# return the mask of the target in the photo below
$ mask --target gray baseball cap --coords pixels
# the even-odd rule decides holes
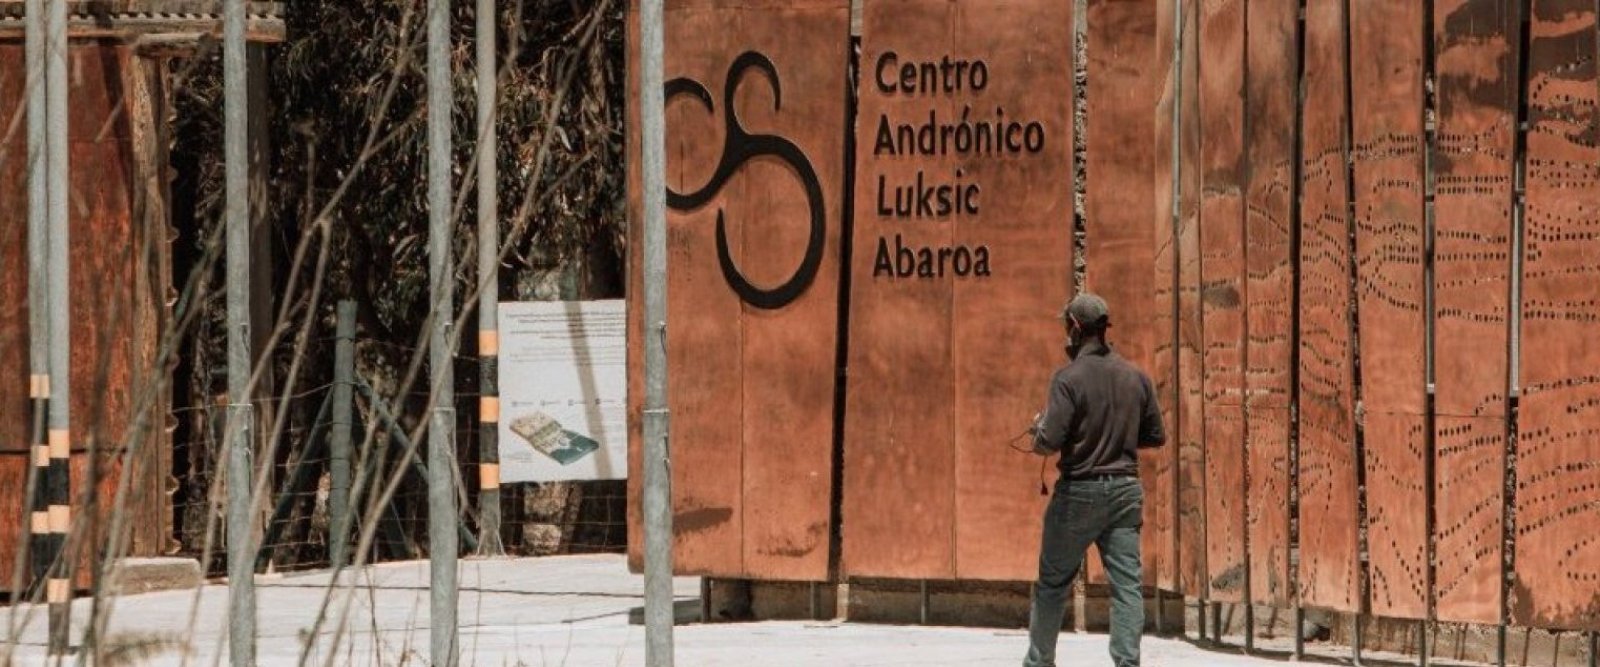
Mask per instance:
[[[1091,293],[1085,292],[1079,294],[1070,301],[1064,309],[1061,315],[1062,321],[1075,320],[1082,326],[1088,328],[1104,328],[1110,326],[1109,309],[1105,301],[1100,297]]]

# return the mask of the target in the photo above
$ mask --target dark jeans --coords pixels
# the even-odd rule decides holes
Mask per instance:
[[[1116,667],[1138,667],[1139,646],[1144,624],[1140,546],[1143,492],[1137,477],[1059,482],[1044,517],[1039,579],[1034,590],[1030,620],[1030,645],[1024,667],[1054,667],[1057,639],[1061,628],[1071,581],[1081,565],[1086,548],[1092,543],[1097,545],[1112,586],[1110,653]]]

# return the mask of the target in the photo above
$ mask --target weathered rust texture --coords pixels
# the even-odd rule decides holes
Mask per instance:
[[[678,94],[667,102],[667,183],[670,190],[687,196],[708,187],[716,191],[705,204],[685,211],[668,207],[669,318],[669,396],[671,400],[676,570],[681,573],[764,579],[822,580],[828,578],[829,523],[839,235],[842,216],[844,109],[848,9],[841,1],[760,12],[687,1],[669,8],[666,18],[666,80],[685,77],[702,85],[710,100]],[[784,308],[763,311],[742,302],[719,265],[716,234],[719,213],[724,219],[730,258],[752,284],[764,289],[783,283],[802,265],[810,233],[810,210],[800,168],[780,159],[751,159],[719,186],[710,182],[726,147],[731,113],[747,133],[776,135],[793,143],[818,177],[826,223],[821,266],[810,286]],[[642,345],[630,345],[634,374],[630,379],[630,467],[637,473],[642,380]],[[746,69],[737,81],[728,81],[735,58],[754,49],[771,61],[777,82],[758,69]],[[642,232],[637,173],[631,173],[629,194],[633,237]],[[642,294],[642,259],[630,252],[630,295]],[[630,530],[638,538],[637,474],[630,474]],[[640,307],[630,308],[632,340],[643,340]],[[785,424],[782,442],[772,440],[772,424]],[[630,150],[638,151],[638,133],[629,133]],[[629,112],[637,119],[637,83]]]
[[[1221,602],[1244,602],[1247,575],[1245,546],[1246,536],[1244,443],[1246,426],[1243,407],[1235,405],[1212,404],[1207,406],[1205,418],[1206,452],[1206,557],[1209,600]]]
[[[941,104],[929,97],[885,94],[876,88],[874,67],[884,53],[894,51],[907,62],[938,61],[953,34],[955,6],[886,0],[864,4],[856,173],[856,194],[845,442],[843,564],[846,575],[910,578],[955,578],[956,432],[952,278],[873,278],[874,256],[882,237],[892,245],[898,237],[910,248],[949,246],[956,226],[949,218],[908,221],[880,217],[875,208],[880,176],[895,183],[907,183],[934,158],[873,156],[875,129],[886,114],[892,122],[913,123]],[[1008,434],[995,433],[996,457],[1012,456],[999,447]],[[1019,381],[1015,390],[1029,398],[1038,395]],[[940,166],[928,169],[944,178]]]
[[[1155,169],[1154,114],[1160,72],[1152,73],[1157,3],[1122,0],[1089,0],[1087,9],[1088,69],[1088,115],[1094,129],[1087,138],[1086,247],[1086,288],[1106,299],[1112,310],[1113,329],[1109,338],[1123,356],[1143,370],[1151,369],[1156,332],[1148,324],[1153,318],[1155,235],[1151,172]]]
[[[1288,605],[1291,599],[1289,516],[1289,450],[1290,411],[1286,408],[1266,407],[1246,407],[1247,421],[1246,465],[1250,478],[1247,483],[1246,519],[1251,601],[1257,604]]]
[[[1438,618],[1445,621],[1496,624],[1500,619],[1502,571],[1503,479],[1505,462],[1506,424],[1502,417],[1436,416],[1437,468],[1436,472],[1435,535],[1438,561],[1434,585]]]
[[[4,406],[0,423],[0,452],[28,452],[31,444],[29,397],[29,324],[27,240],[28,194],[26,137],[20,129],[0,141],[0,406]],[[25,109],[25,69],[15,64],[23,62],[23,49],[20,45],[0,45],[0,86],[0,116],[9,118]],[[0,513],[14,522],[30,501],[19,490],[12,501],[18,511],[7,510]],[[0,558],[10,558],[15,531],[7,530],[0,533]],[[9,570],[0,570],[0,575],[9,579]]]
[[[93,583],[95,563],[92,556],[103,547],[116,503],[111,499],[115,497],[120,480],[120,465],[114,456],[103,456],[96,493],[100,500],[98,513],[92,514],[83,511],[91,477],[88,453],[73,453],[69,467],[73,503],[73,539],[77,540],[77,563],[73,578],[77,590],[88,590]],[[0,593],[9,594],[13,592],[15,568],[19,558],[23,560],[23,586],[27,584],[28,558],[29,515],[25,504],[20,508],[10,507],[0,514]],[[0,455],[0,488],[17,490],[15,496],[22,500],[31,462],[26,454],[4,453]]]
[[[1020,432],[1043,405],[1052,370],[1066,362],[1059,312],[1072,290],[1072,265],[1072,137],[1070,105],[1061,103],[1072,96],[1070,48],[1072,41],[1072,3],[1067,0],[1002,0],[953,5],[951,56],[983,56],[991,73],[982,95],[969,98],[976,110],[989,102],[1004,106],[1006,117],[1041,122],[1046,136],[1040,153],[1004,158],[950,158],[926,161],[928,174],[953,173],[958,167],[984,190],[981,218],[957,218],[953,232],[955,243],[971,247],[988,246],[994,275],[983,278],[956,278],[953,282],[952,354],[955,377],[955,552],[958,579],[1031,580],[1037,576],[1037,545],[1046,499],[1037,492],[1040,461],[1002,449],[998,440]],[[956,95],[938,100],[940,115],[958,113],[968,102]],[[857,261],[858,285],[877,280],[863,271],[871,262]],[[886,282],[876,288],[893,292],[904,285]],[[874,498],[866,511],[882,511],[882,501]],[[943,0],[922,0],[923,7],[944,5]],[[915,377],[917,368],[897,369]],[[1047,471],[1047,484],[1055,479],[1054,469]],[[857,246],[861,255],[872,246]],[[858,440],[850,446],[872,446]]]
[[[1205,371],[1205,399],[1209,405],[1243,406],[1245,343],[1245,279],[1246,259],[1244,200],[1245,159],[1244,134],[1245,5],[1242,0],[1203,3],[1200,28],[1201,69],[1199,87],[1202,141],[1201,257]],[[1207,438],[1208,453],[1215,445]],[[1229,460],[1240,465],[1243,460]]]
[[[1176,268],[1177,251],[1172,206],[1176,195],[1174,179],[1178,172],[1172,147],[1177,130],[1173,122],[1175,83],[1173,68],[1173,41],[1178,28],[1170,7],[1162,7],[1158,12],[1155,42],[1161,94],[1155,109],[1154,164],[1153,182],[1155,207],[1153,218],[1157,250],[1154,263],[1154,307],[1151,325],[1156,333],[1151,375],[1160,404],[1163,423],[1172,427],[1177,403]],[[1166,590],[1177,590],[1176,513],[1175,509],[1177,446],[1173,445],[1158,450],[1141,452],[1139,476],[1149,482],[1145,500],[1142,550],[1145,580]]]
[[[1190,0],[1184,4],[1184,90],[1180,119],[1180,216],[1176,242],[1178,255],[1178,307],[1177,358],[1179,403],[1168,446],[1176,447],[1179,560],[1179,590],[1187,596],[1201,597],[1206,589],[1204,413],[1200,289],[1199,203],[1201,190],[1199,100],[1198,1]]]
[[[1290,401],[1292,390],[1294,286],[1291,227],[1294,223],[1294,145],[1296,134],[1298,49],[1296,8],[1292,3],[1258,2],[1248,6],[1246,102],[1248,108],[1246,212],[1247,268],[1245,287],[1247,350],[1245,375],[1248,534],[1252,602],[1287,605],[1291,602],[1289,548],[1289,471]]]
[[[1244,132],[1245,5],[1242,0],[1201,4],[1199,39],[1202,63],[1199,84],[1202,186],[1200,220],[1200,260],[1204,374],[1207,534],[1207,575],[1211,600],[1236,602],[1245,600],[1245,421],[1243,404],[1245,345]]]
[[[1363,3],[1351,5],[1351,53],[1348,63],[1352,85],[1353,146],[1359,343],[1362,362],[1362,401],[1366,411],[1365,446],[1368,539],[1370,552],[1370,612],[1384,617],[1426,618],[1428,605],[1426,564],[1427,516],[1426,360],[1427,314],[1424,310],[1423,37],[1427,19],[1421,3]]]
[[[848,3],[840,2],[805,12],[782,10],[760,25],[746,12],[744,34],[768,35],[758,46],[778,68],[783,90],[781,110],[774,110],[774,98],[757,74],[746,75],[736,103],[740,120],[748,130],[790,138],[802,148],[822,185],[826,227],[822,269],[802,297],[782,309],[768,310],[744,304],[742,314],[743,377],[744,557],[746,573],[754,579],[821,580],[828,579],[833,473],[833,419],[837,358],[840,235],[844,210],[844,137],[848,134],[842,92],[846,87]],[[810,232],[808,203],[795,171],[777,160],[754,160],[742,175],[742,194],[728,197],[726,212],[728,223],[744,225],[743,252],[733,259],[757,285],[777,285],[788,279],[802,263]],[[782,425],[782,441],[774,439],[775,425]]]
[[[1527,179],[1522,300],[1521,385],[1523,392],[1519,413],[1516,468],[1516,564],[1510,604],[1514,621],[1543,628],[1600,629],[1600,534],[1593,529],[1600,521],[1600,371],[1600,346],[1594,343],[1600,312],[1595,285],[1600,276],[1600,220],[1594,212],[1600,208],[1600,148],[1597,143],[1596,19],[1594,3],[1574,0],[1537,0],[1533,1],[1528,89]]]
[[[164,243],[167,237],[149,228],[146,212],[165,213],[162,204],[134,194],[134,187],[145,180],[165,184],[165,162],[140,158],[133,148],[135,119],[141,127],[152,128],[166,119],[148,103],[146,84],[159,77],[160,65],[137,58],[127,46],[90,43],[72,47],[69,57],[74,102],[69,119],[71,179],[69,222],[75,242],[71,250],[72,442],[74,450],[121,454],[135,441],[141,472],[155,470],[171,457],[165,430],[165,402],[157,394],[153,364],[162,330],[153,316],[163,305],[167,279],[146,249]],[[0,330],[0,372],[5,380],[0,394],[8,408],[0,413],[0,435],[10,452],[27,449],[29,423],[26,351],[28,347],[26,138],[19,130],[0,139],[0,262],[0,302],[9,314]],[[165,549],[170,538],[170,502],[161,479],[151,489],[131,484],[129,499],[114,499],[116,467],[105,467],[98,502],[103,510],[121,504],[132,539],[128,554],[153,555]],[[0,44],[0,62],[16,65],[0,67],[0,109],[15,110],[20,128],[25,98],[21,45]],[[14,554],[23,535],[15,530],[0,532],[0,551]],[[85,499],[86,467],[75,462],[74,499]],[[29,501],[18,485],[9,516],[21,517]],[[101,522],[98,535],[85,534],[99,550],[107,527]],[[145,408],[144,432],[136,432],[136,408]]]
[[[1500,620],[1504,481],[1507,426],[1505,421],[1508,355],[1498,352],[1507,348],[1512,230],[1513,151],[1520,51],[1516,4],[1499,0],[1437,0],[1434,17],[1437,123],[1433,165],[1435,190],[1434,321],[1436,437],[1435,533],[1438,562],[1435,577],[1436,615],[1440,621],[1494,624]]]
[[[1160,68],[1150,66],[1155,60],[1156,17],[1160,3],[1123,0],[1088,0],[1086,18],[1088,50],[1088,116],[1091,130],[1087,138],[1085,289],[1106,299],[1111,309],[1113,326],[1109,339],[1121,355],[1147,373],[1153,366],[1153,351],[1160,334],[1148,325],[1154,318],[1155,252],[1153,173],[1157,150],[1154,144],[1154,111],[1159,95]],[[1089,581],[1104,581],[1097,554],[1087,570]],[[1147,491],[1152,480],[1144,479]]]
[[[1300,445],[1299,468],[1300,526],[1299,599],[1304,605],[1344,611],[1359,611],[1357,484],[1352,387],[1353,379],[1350,322],[1350,246],[1343,141],[1345,122],[1345,51],[1341,0],[1309,0],[1306,6],[1304,79],[1300,271]]]
[[[1426,420],[1425,416],[1388,413],[1370,413],[1365,417],[1367,515],[1370,568],[1370,602],[1372,613],[1392,618],[1427,618],[1426,479],[1421,466],[1426,453]]]

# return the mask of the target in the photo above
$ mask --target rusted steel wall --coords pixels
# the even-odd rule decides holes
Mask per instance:
[[[1172,446],[1140,461],[1146,487],[1145,562],[1149,582],[1199,598],[1453,621],[1591,630],[1600,623],[1600,543],[1586,527],[1600,519],[1600,375],[1594,325],[1600,322],[1600,140],[1596,7],[1576,0],[1437,0],[1430,4],[1307,0],[1303,19],[1294,4],[1259,0],[1185,1],[1181,26],[1170,3],[1090,0],[1088,24],[1087,288],[1109,298],[1115,314],[1114,344],[1155,378]],[[1016,0],[997,13],[940,0],[872,0],[866,4],[856,127],[854,229],[843,460],[843,574],[907,578],[1032,579],[1040,506],[1036,462],[999,448],[1038,403],[1044,375],[1060,363],[1058,325],[1047,321],[1070,291],[1067,219],[1069,144],[1071,2]],[[898,154],[878,126],[908,117],[999,110],[1042,120],[1050,138],[1043,157],[996,162],[969,156]],[[1028,48],[991,59],[996,86],[982,95],[883,92],[876,63],[889,50],[908,61],[1002,51],[1019,42]],[[881,184],[955,172],[983,186],[985,216],[904,221],[879,201]],[[1024,263],[1002,264],[984,281],[902,278],[897,249],[980,243]],[[783,461],[697,454],[689,444],[684,497],[748,505],[779,480],[708,487],[735,460],[769,470]],[[759,576],[748,563],[775,535],[749,537],[752,512],[739,510],[742,537],[685,537],[691,563],[738,554],[742,576]],[[723,381],[747,394],[756,386],[749,355],[723,355],[693,371],[720,375],[674,396],[675,406],[694,406]],[[722,323],[714,299],[677,336],[722,340],[695,355],[750,345],[749,315]],[[684,232],[681,263],[706,242],[704,224]],[[685,299],[710,299],[715,273],[681,289]],[[705,181],[709,162],[673,174],[686,183]],[[745,424],[713,439],[734,443],[754,437]],[[1173,73],[1173,35],[1182,34],[1183,69]],[[1504,570],[1503,541],[1515,540],[1515,571]],[[698,121],[682,106],[669,109],[669,124]],[[1026,206],[995,201],[1009,192],[1027,192]],[[792,418],[821,415],[820,408],[793,407]],[[677,155],[714,160],[685,144]],[[793,521],[775,510],[761,521]]]
[[[75,507],[84,508],[94,481],[99,510],[75,512],[74,532],[95,550],[105,543],[111,509],[122,506],[129,554],[144,556],[163,554],[171,542],[170,442],[164,429],[167,401],[153,368],[163,326],[168,289],[164,192],[168,174],[162,137],[167,112],[165,63],[136,56],[132,47],[117,42],[75,41],[69,53],[69,125],[71,261],[72,425],[72,490]],[[5,463],[8,479],[25,480],[28,423],[31,418],[26,382],[29,317],[27,299],[27,181],[23,49],[20,43],[0,41],[0,114],[17,120],[17,131],[0,135],[0,306],[6,314],[0,321],[0,448],[19,454]],[[8,495],[13,505],[0,513],[0,587],[9,590],[13,559],[25,551],[26,531],[17,523],[27,499],[20,480]],[[118,477],[131,465],[135,480],[119,498]],[[87,452],[91,446],[104,455],[94,480]],[[141,417],[148,426],[142,433],[133,429]]]
[[[1299,600],[1308,605],[1353,612],[1361,609],[1358,557],[1357,468],[1353,384],[1353,347],[1351,324],[1351,249],[1346,160],[1348,109],[1344,3],[1339,0],[1308,0],[1306,7],[1304,90],[1302,121],[1299,341],[1300,454],[1299,459],[1300,529]]]
[[[1054,481],[1055,469],[1005,446],[1031,447],[1025,438],[1012,441],[1044,405],[1050,373],[1065,362],[1059,312],[1071,291],[1071,145],[1070,100],[1071,3],[1063,0],[1017,0],[979,5],[930,0],[871,0],[863,8],[856,156],[856,193],[844,461],[843,566],[848,576],[1025,580],[1036,576],[1039,523],[1046,499],[1037,489]],[[987,131],[975,131],[970,151],[958,139],[948,148],[909,147],[899,139],[901,126],[962,121],[1019,123],[1036,128],[1032,145],[994,150],[985,147]],[[978,198],[954,212],[902,210],[898,202],[913,184],[942,185],[953,180]],[[948,61],[983,67],[983,76],[936,90],[906,89],[905,68]],[[922,268],[924,254],[974,252],[973,271]]]
[[[1595,343],[1600,317],[1600,216],[1600,156],[1596,70],[1596,5],[1572,0],[1533,0],[1527,87],[1529,129],[1526,140],[1526,213],[1524,217],[1521,314],[1521,397],[1516,446],[1516,561],[1510,602],[1513,619],[1523,624],[1574,629],[1600,629],[1600,540],[1594,528],[1600,520],[1600,370],[1600,344]]]
[[[667,154],[669,287],[671,432],[676,566],[682,572],[765,579],[822,580],[830,576],[832,455],[841,229],[845,206],[846,73],[849,65],[848,4],[842,0],[789,3],[746,12],[743,4],[710,0],[670,2],[666,12]],[[630,394],[631,441],[638,442],[643,375],[633,375]],[[630,284],[643,285],[639,253],[630,253]],[[632,307],[630,333],[642,341],[641,309]],[[630,176],[631,210],[639,212],[638,178]],[[636,504],[630,504],[632,538],[641,536]],[[641,368],[642,347],[630,344],[631,367]],[[630,470],[638,472],[638,447],[630,447]],[[637,85],[633,86],[629,113],[637,114]],[[631,216],[635,239],[643,224],[638,214]],[[639,539],[630,539],[637,564]]]
[[[1201,3],[1199,39],[1201,63],[1199,89],[1201,142],[1200,256],[1204,378],[1206,471],[1207,567],[1210,600],[1233,602],[1246,599],[1245,510],[1245,456],[1244,373],[1246,350],[1245,311],[1245,277],[1244,138],[1245,0]]]
[[[1070,182],[1072,133],[1070,110],[1055,102],[1070,95],[1071,59],[1062,57],[1072,40],[1070,3],[1059,0],[1006,0],[978,5],[958,5],[950,27],[956,37],[951,54],[990,54],[991,81],[981,95],[947,102],[951,114],[971,101],[976,111],[988,103],[1004,106],[1006,116],[1044,128],[1043,147],[1027,155],[999,159],[974,156],[946,163],[981,185],[988,196],[978,216],[957,219],[953,238],[959,246],[987,248],[992,261],[991,276],[953,280],[953,347],[955,375],[955,550],[957,579],[1024,580],[1036,574],[1038,561],[1033,541],[1015,537],[1036,534],[1045,499],[1033,490],[1039,467],[1033,460],[996,449],[996,438],[1007,437],[1042,407],[1049,374],[1066,361],[1058,315],[1071,286],[1071,194],[1060,183]],[[858,185],[868,181],[867,160],[858,160]]]
[[[1297,8],[1291,3],[1257,1],[1249,4],[1247,14],[1246,119],[1246,275],[1244,303],[1248,351],[1245,365],[1247,533],[1250,565],[1249,589],[1253,603],[1284,605],[1291,601],[1289,547],[1290,438],[1294,352],[1294,295],[1295,155],[1299,64]]]
[[[1422,3],[1351,3],[1349,29],[1351,108],[1356,281],[1364,420],[1364,457],[1367,539],[1370,562],[1369,606],[1373,614],[1392,617],[1426,617],[1428,603],[1427,512],[1427,427],[1424,196],[1424,36],[1427,24]]]
[[[1201,144],[1199,79],[1200,63],[1199,53],[1200,1],[1188,0],[1183,5],[1184,26],[1183,87],[1179,120],[1180,216],[1175,240],[1177,251],[1177,392],[1179,404],[1175,412],[1176,423],[1170,423],[1169,447],[1176,447],[1178,460],[1177,488],[1179,591],[1188,596],[1202,597],[1208,587],[1206,573],[1206,506],[1203,379],[1200,240]]]
[[[1437,0],[1433,20],[1438,121],[1433,158],[1435,229],[1434,281],[1435,457],[1435,529],[1438,562],[1434,589],[1437,617],[1444,621],[1495,623],[1500,620],[1504,486],[1507,422],[1508,339],[1512,229],[1513,180],[1520,51],[1519,18],[1513,3],[1496,0]]]
[[[1154,173],[1153,183],[1154,203],[1153,220],[1155,243],[1152,329],[1157,337],[1150,372],[1160,404],[1163,422],[1171,427],[1175,422],[1178,401],[1177,266],[1176,223],[1173,212],[1174,201],[1180,196],[1175,179],[1181,174],[1173,146],[1179,130],[1174,124],[1174,106],[1181,91],[1173,77],[1180,74],[1169,66],[1159,70],[1161,95],[1155,108]],[[1145,481],[1146,497],[1144,511],[1144,564],[1146,580],[1166,590],[1178,590],[1177,485],[1177,446],[1172,446],[1141,457],[1140,477]],[[1162,8],[1158,10],[1155,43],[1156,63],[1171,63],[1174,56],[1174,39],[1179,28],[1174,13]]]
[[[1163,3],[1123,0],[1088,0],[1086,20],[1089,80],[1087,94],[1087,117],[1105,119],[1086,136],[1085,253],[1085,288],[1113,303],[1113,326],[1108,339],[1126,359],[1147,372],[1153,367],[1156,341],[1165,334],[1148,325],[1154,318],[1156,235],[1152,173],[1158,153],[1165,160],[1168,153],[1154,145],[1155,110],[1167,72],[1156,56],[1157,13],[1171,9]],[[1087,574],[1090,581],[1104,581],[1097,552],[1092,549]],[[1146,535],[1145,550],[1155,548]],[[1150,463],[1141,466],[1153,474]]]

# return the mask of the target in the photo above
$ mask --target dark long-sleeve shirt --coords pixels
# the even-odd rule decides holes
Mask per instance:
[[[1055,372],[1050,384],[1046,408],[1035,429],[1034,449],[1041,454],[1062,452],[1059,467],[1064,477],[1075,478],[1096,475],[1136,475],[1138,470],[1137,450],[1142,447],[1158,447],[1166,442],[1159,406],[1150,379],[1108,346],[1092,340],[1083,347],[1071,363]]]

